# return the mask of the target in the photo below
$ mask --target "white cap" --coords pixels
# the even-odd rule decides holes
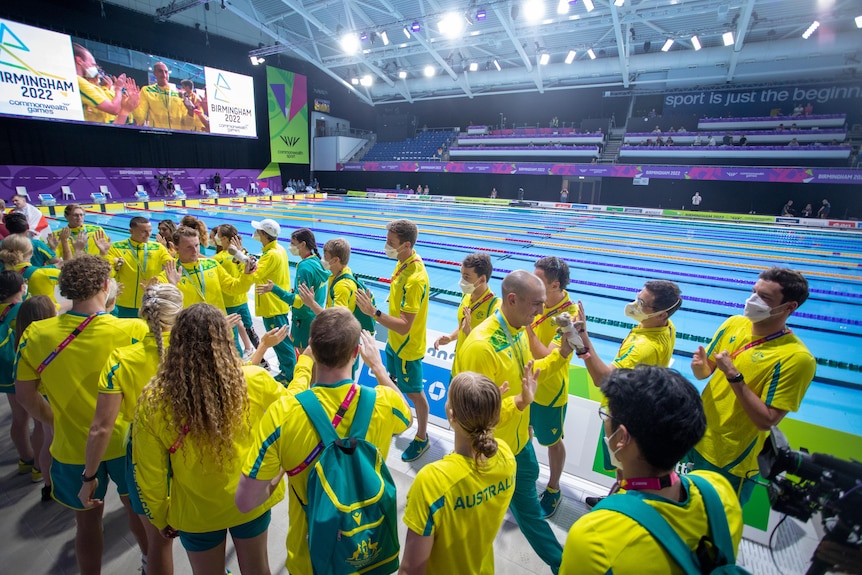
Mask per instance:
[[[251,224],[254,229],[262,231],[272,237],[278,238],[280,234],[280,226],[274,219],[265,219],[261,221],[252,221]]]

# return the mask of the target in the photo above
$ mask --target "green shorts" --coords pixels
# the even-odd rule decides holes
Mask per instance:
[[[246,329],[253,327],[253,321],[248,304],[245,303],[238,306],[234,306],[226,307],[226,312],[228,315],[236,313],[240,315],[242,319],[242,326]]]
[[[113,315],[120,318],[139,318],[139,308],[133,308],[116,305],[113,311]]]
[[[398,388],[404,393],[422,393],[424,390],[422,359],[412,360],[403,360],[398,357],[394,349],[388,344],[385,349],[387,371],[391,377],[395,378]]]
[[[683,463],[686,464],[689,471],[700,470],[716,472],[724,477],[730,484],[736,493],[741,506],[744,506],[751,496],[759,478],[759,474],[746,478],[731,473],[728,468],[721,468],[716,466],[704,458],[696,449],[692,448],[684,458]],[[727,467],[733,467],[734,463]]]
[[[52,492],[52,497],[61,504],[76,511],[82,511],[86,510],[77,496],[82,486],[81,478],[86,465],[68,464],[53,459],[50,474],[53,487]],[[96,473],[98,484],[92,499],[104,499],[107,492],[109,478],[116,484],[118,495],[127,496],[129,491],[126,479],[126,456],[121,457],[101,462]]]
[[[534,435],[538,441],[542,446],[552,446],[559,442],[564,436],[564,424],[568,407],[567,403],[561,406],[555,407],[544,406],[533,403],[530,407],[530,425],[533,427]]]
[[[0,384],[0,393],[14,395],[15,393],[15,389],[14,380],[12,383],[8,384]]]
[[[194,533],[179,531],[179,537],[184,548],[189,552],[205,552],[218,546],[225,540],[228,529],[219,530],[201,533]],[[271,511],[267,510],[259,517],[240,525],[228,528],[233,539],[251,539],[260,535],[268,529],[271,519]]]

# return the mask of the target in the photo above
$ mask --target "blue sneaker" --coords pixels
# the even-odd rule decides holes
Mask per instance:
[[[428,449],[430,445],[429,439],[427,437],[423,440],[416,438],[411,442],[407,448],[402,454],[402,461],[406,462],[410,462],[415,460],[422,456]]]
[[[562,498],[560,490],[554,490],[547,488],[542,494],[540,498],[540,503],[545,519],[551,518],[557,511]]]

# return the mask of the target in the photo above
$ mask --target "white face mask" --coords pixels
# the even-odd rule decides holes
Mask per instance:
[[[85,75],[89,78],[94,78],[98,76],[99,70],[97,66],[91,66],[85,69]]]
[[[474,292],[476,288],[474,284],[469,282],[462,278],[459,282],[460,289],[464,294],[469,295]]]
[[[258,241],[260,241],[260,236],[258,232],[259,231],[255,231],[252,236],[252,239]]]
[[[298,247],[292,244],[287,247],[291,255],[297,256],[299,255],[299,251]]]
[[[331,270],[331,266],[330,262],[324,259],[321,259],[321,264],[324,270],[329,271]]]
[[[745,301],[744,316],[754,323],[758,323],[771,317],[773,309],[776,309],[782,305],[771,308],[762,299],[758,294],[754,293]]]
[[[644,321],[657,316],[668,311],[674,307],[654,312],[655,313],[648,314],[644,312],[638,301],[636,301],[626,304],[624,312],[626,316],[640,323]]]
[[[612,433],[610,437],[606,436],[603,436],[603,439],[607,448],[610,457],[610,461],[612,465],[618,469],[622,470],[623,466],[622,462],[618,459],[616,455],[618,451],[622,449],[621,447],[613,451],[610,444],[612,437],[622,428],[617,428],[617,430]]]
[[[384,248],[385,253],[388,258],[393,259],[397,259],[398,253],[399,250],[391,246],[387,243]]]

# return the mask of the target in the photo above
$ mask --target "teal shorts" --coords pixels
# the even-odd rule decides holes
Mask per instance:
[[[313,318],[299,318],[294,315],[290,330],[291,339],[292,339],[295,347],[303,349],[309,345],[310,332],[310,328]]]
[[[395,378],[398,388],[404,393],[421,393],[424,391],[422,359],[412,360],[403,360],[398,357],[394,349],[388,344],[385,349],[387,371],[391,377]]]
[[[544,406],[533,403],[530,407],[530,425],[533,427],[534,435],[538,441],[542,446],[552,446],[559,442],[564,436],[564,426],[568,404],[557,407]]]
[[[733,474],[726,468],[721,468],[716,466],[704,458],[697,450],[693,448],[688,453],[683,461],[689,471],[700,470],[716,472],[727,479],[739,499],[740,505],[744,506],[746,502],[750,499],[754,489],[758,482],[759,474],[746,478]],[[733,467],[733,463],[728,467]]]
[[[139,308],[132,308],[116,305],[113,311],[113,315],[120,318],[139,318]]]
[[[268,529],[271,519],[271,510],[267,511],[257,518],[237,526],[219,530],[201,533],[194,533],[179,531],[179,537],[184,548],[189,552],[203,552],[217,547],[225,540],[228,529],[233,539],[251,539],[260,535]]]
[[[86,465],[68,464],[53,459],[50,474],[53,487],[52,492],[52,497],[61,504],[76,511],[82,511],[86,510],[77,496],[82,486],[81,478]],[[96,473],[98,484],[92,499],[103,500],[107,492],[109,478],[116,484],[118,494],[122,497],[127,496],[129,491],[126,479],[126,456],[101,462]]]
[[[8,384],[0,384],[0,393],[12,395],[16,394],[15,393],[15,386],[13,381],[12,383]]]
[[[226,307],[226,312],[228,315],[236,313],[240,315],[242,319],[242,324],[245,329],[253,327],[253,321],[248,304],[246,303],[236,306]]]

